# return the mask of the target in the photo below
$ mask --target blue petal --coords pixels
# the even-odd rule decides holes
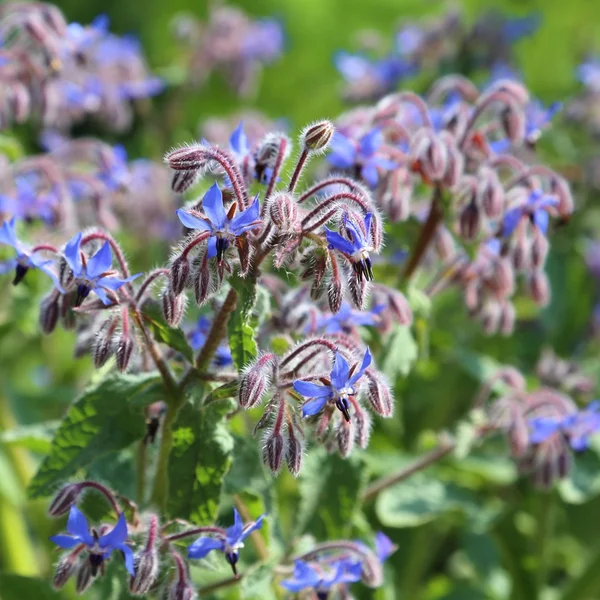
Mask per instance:
[[[367,348],[361,365],[358,371],[349,379],[349,383],[352,384],[356,383],[360,379],[364,373],[364,371],[368,368],[372,361],[372,357],[369,348]]]
[[[243,531],[244,526],[243,521],[239,513],[234,506],[234,525],[233,525],[227,529],[227,539],[228,543],[232,546],[236,545],[242,539]]]
[[[16,218],[14,217],[9,221],[5,221],[0,229],[0,243],[2,243],[11,246],[17,250],[19,245],[15,232]]]
[[[330,153],[327,157],[327,159],[330,163],[339,168],[349,168],[355,164],[357,155],[357,145],[341,133],[336,131],[333,136],[330,145]]]
[[[296,560],[294,570],[293,579],[285,580],[281,581],[281,586],[292,592],[298,592],[306,588],[316,588],[321,583],[321,578],[315,569],[311,568],[306,562],[300,560]]]
[[[201,537],[191,544],[188,548],[188,558],[193,559],[202,559],[213,550],[219,550],[223,551],[224,547],[224,542],[218,539],[207,537]]]
[[[115,550],[119,550],[124,554],[125,567],[127,571],[131,576],[135,576],[134,565],[134,554],[131,548],[125,544],[122,544],[115,546]]]
[[[203,210],[207,216],[215,230],[223,229],[225,227],[226,219],[226,214],[223,203],[222,193],[218,185],[215,183],[209,189],[204,196],[202,202],[202,206]]]
[[[560,429],[561,423],[559,420],[551,418],[544,418],[543,417],[531,419],[529,422],[531,430],[530,435],[530,442],[533,444],[538,444],[543,442]]]
[[[371,225],[373,215],[374,214],[370,212],[366,214],[364,219],[364,223],[367,239],[368,240],[370,235]]]
[[[92,545],[94,542],[93,536],[89,532],[89,527],[86,518],[80,510],[75,506],[71,506],[66,529],[69,534],[80,539],[80,540],[88,545]]]
[[[351,242],[342,236],[338,233],[331,230],[326,227],[326,237],[327,241],[331,247],[349,255],[352,255],[357,249]]]
[[[217,252],[216,247],[217,239],[215,236],[211,236],[208,241],[207,246],[207,254],[208,258],[212,258],[216,256]]]
[[[382,143],[383,137],[380,128],[376,128],[364,135],[359,141],[359,154],[364,158],[370,157],[378,150]]]
[[[508,238],[514,231],[519,223],[520,220],[523,215],[523,212],[521,208],[515,208],[510,210],[505,214],[503,224],[503,235]]]
[[[119,548],[126,540],[128,535],[127,522],[124,513],[121,513],[115,527],[108,533],[99,538],[99,546],[104,549],[113,548],[111,549]]]
[[[243,121],[240,122],[236,129],[234,130],[229,139],[230,148],[235,152],[240,155],[244,155],[248,153],[248,140],[243,128]]]
[[[376,553],[380,561],[380,562],[384,562],[388,557],[396,551],[397,547],[390,539],[389,537],[382,532],[377,532],[375,538],[375,545]]]
[[[52,536],[49,538],[51,542],[64,549],[70,549],[82,543],[82,541],[78,537],[74,537],[62,534]]]
[[[176,213],[179,219],[184,226],[191,229],[202,231],[211,231],[211,224],[204,219],[194,216],[187,212],[183,209],[178,209]]]
[[[546,234],[548,228],[549,222],[549,216],[548,212],[542,209],[539,209],[534,212],[533,217],[533,222],[543,234]]]
[[[100,278],[96,283],[97,287],[102,287],[111,290],[116,291],[125,284],[130,282],[136,279],[142,275],[142,273],[138,273],[128,277],[124,279],[120,279],[116,277],[111,277],[109,276]]]
[[[109,305],[113,304],[113,302],[108,296],[105,291],[102,287],[97,287],[93,288],[93,290],[94,294],[95,293],[105,306],[109,306]]]
[[[331,372],[331,378],[332,386],[338,390],[339,390],[347,386],[349,377],[349,366],[347,362],[340,353],[336,353],[333,368]]]
[[[376,165],[373,160],[365,164],[361,170],[361,176],[371,189],[376,188],[379,179],[377,170]]]
[[[80,232],[71,239],[65,246],[64,253],[65,258],[75,277],[82,275],[82,265],[80,251],[80,246],[82,237],[82,233]]]
[[[350,562],[342,559],[337,565],[335,575],[329,583],[331,585],[358,582],[362,576],[362,562]]]
[[[112,255],[109,241],[106,241],[97,253],[90,258],[86,266],[86,274],[91,279],[96,279],[111,268],[112,264]]]
[[[259,516],[257,520],[251,526],[246,528],[243,532],[241,539],[242,541],[248,537],[253,531],[261,529],[265,515],[264,514],[260,516]]]
[[[303,396],[307,398],[316,398],[329,397],[331,394],[331,390],[329,386],[320,385],[313,383],[296,380],[293,384],[294,389]]]
[[[260,213],[260,205],[258,199],[258,193],[252,204],[245,210],[240,212],[231,220],[230,227],[231,231],[235,234],[238,235],[252,227],[258,226],[258,223],[254,223],[258,220]]]
[[[304,417],[315,415],[321,411],[327,402],[328,397],[320,397],[307,401],[302,407],[302,412]]]
[[[367,241],[361,229],[356,226],[345,214],[344,216],[344,223],[347,229],[352,236],[355,248],[359,250],[363,248],[367,245]]]

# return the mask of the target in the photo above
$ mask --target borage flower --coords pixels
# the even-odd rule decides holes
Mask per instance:
[[[339,169],[349,169],[356,170],[368,185],[373,189],[377,186],[379,178],[379,170],[386,171],[392,170],[397,167],[396,163],[379,152],[384,141],[382,132],[378,127],[362,136],[357,143],[336,130],[331,142],[331,150],[327,157],[330,164]]]
[[[204,536],[199,538],[188,547],[188,557],[192,559],[201,559],[205,557],[213,550],[218,550],[224,553],[227,560],[230,564],[237,578],[237,570],[236,566],[239,556],[238,550],[244,546],[244,541],[252,532],[261,528],[263,521],[265,515],[261,515],[255,522],[251,522],[244,525],[238,512],[234,507],[234,525],[219,533],[214,533],[215,537]]]
[[[370,258],[370,254],[373,250],[370,239],[372,213],[367,213],[364,218],[364,231],[349,219],[346,213],[343,218],[344,226],[349,238],[347,239],[338,233],[331,230],[326,227],[326,238],[329,245],[330,249],[335,249],[345,254],[352,264],[358,278],[361,281],[363,277],[368,281],[372,281],[374,277],[372,269],[372,263]]]
[[[210,330],[211,323],[209,319],[202,315],[199,319],[194,330],[192,330],[189,336],[190,345],[195,352],[201,350],[206,342],[207,337]],[[213,364],[218,367],[224,367],[232,364],[233,360],[230,349],[227,343],[222,343],[217,349],[214,355]]]
[[[315,326],[315,330],[323,330],[325,334],[346,333],[351,332],[355,327],[362,326],[376,326],[380,324],[381,320],[379,316],[381,312],[385,309],[385,305],[381,304],[374,307],[368,311],[361,311],[353,309],[347,302],[343,302],[341,307],[338,313],[320,317]]]
[[[371,363],[372,359],[369,349],[367,349],[359,369],[354,374],[350,376],[350,368],[347,362],[340,353],[336,353],[333,368],[330,375],[330,380],[322,379],[324,385],[298,380],[294,381],[293,386],[296,391],[310,400],[303,405],[302,410],[304,417],[315,415],[321,411],[328,402],[332,402],[343,414],[346,421],[350,422],[350,406],[348,398],[356,394],[356,390],[354,386],[362,376]],[[357,370],[355,365],[353,371]]]
[[[331,590],[337,586],[344,586],[349,583],[360,581],[362,573],[362,562],[351,559],[339,559],[326,564],[314,562],[308,563],[301,560],[296,560],[292,579],[283,580],[280,585],[289,591],[296,593],[306,589],[314,590],[319,600],[328,598]]]
[[[241,211],[236,215],[237,203],[232,204],[228,212],[224,209],[222,192],[218,185],[214,184],[206,193],[202,201],[202,209],[207,217],[199,216],[183,209],[175,211],[183,225],[191,229],[201,232],[209,232],[210,236],[208,240],[208,258],[216,256],[218,261],[222,261],[224,253],[231,244],[239,245],[242,235],[246,232],[260,226],[258,194],[249,208]]]
[[[104,571],[104,562],[109,559],[116,549],[122,553],[126,569],[130,575],[134,576],[134,557],[133,552],[126,543],[128,534],[126,521],[124,513],[121,513],[115,527],[109,532],[102,534],[104,526],[97,530],[92,527],[91,531],[85,516],[76,507],[72,505],[66,527],[68,535],[60,534],[50,537],[51,541],[61,548],[66,549],[72,549],[79,545],[85,547],[88,553],[90,566],[93,576],[97,575],[98,569]]]
[[[5,221],[0,229],[0,244],[4,244],[12,247],[16,252],[16,256],[0,264],[0,275],[15,269],[15,276],[13,280],[13,285],[16,285],[22,281],[29,269],[33,268],[37,268],[49,276],[60,291],[64,291],[60,285],[57,275],[51,267],[53,261],[42,258],[38,253],[27,247],[18,240],[16,233],[16,218],[13,217],[10,221]]]
[[[110,244],[107,240],[95,255],[87,260],[81,250],[82,233],[78,233],[65,245],[64,256],[72,271],[77,288],[77,297],[74,305],[79,307],[92,291],[97,295],[104,305],[110,305],[114,303],[110,296],[125,284],[132,281],[141,275],[141,272],[121,280],[114,276],[115,272],[111,271],[112,263],[112,256]]]
[[[515,230],[523,218],[529,218],[542,234],[546,234],[548,227],[550,214],[550,210],[558,205],[558,200],[554,195],[545,194],[541,189],[534,189],[530,193],[525,203],[507,211],[504,217],[503,228],[503,233],[505,237],[509,237]]]

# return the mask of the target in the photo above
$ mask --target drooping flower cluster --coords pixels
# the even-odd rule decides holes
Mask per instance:
[[[187,78],[193,85],[200,86],[214,72],[219,72],[236,93],[245,97],[252,94],[255,90],[258,77],[263,66],[276,61],[282,54],[284,47],[284,31],[280,22],[272,18],[252,19],[239,8],[231,6],[215,5],[211,9],[206,22],[202,22],[188,15],[176,17],[173,23],[174,34],[184,45],[187,58]]]
[[[573,461],[572,451],[581,452],[588,448],[591,437],[600,432],[600,404],[597,400],[580,409],[573,399],[564,393],[549,387],[540,387],[532,391],[527,391],[524,378],[515,368],[503,368],[486,383],[478,398],[477,406],[485,409],[487,421],[484,427],[488,432],[501,431],[507,436],[512,457],[517,460],[520,471],[531,476],[535,484],[548,489],[556,480],[568,477]],[[497,381],[502,382],[506,387],[502,395],[485,406],[484,402]]]
[[[123,131],[130,127],[133,116],[132,102],[159,93],[164,87],[162,80],[151,75],[147,67],[138,41],[132,37],[118,37],[108,32],[108,18],[99,16],[89,27],[75,23],[67,24],[59,8],[48,4],[29,2],[6,2],[0,9],[0,130],[14,122],[20,123],[34,116],[45,126],[66,131],[75,123],[91,115],[110,130]]]

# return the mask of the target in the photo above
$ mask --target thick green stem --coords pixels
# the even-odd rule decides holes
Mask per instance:
[[[26,521],[20,509],[1,497],[0,498],[0,538],[2,561],[2,570],[24,576],[39,576],[38,562],[28,534]]]

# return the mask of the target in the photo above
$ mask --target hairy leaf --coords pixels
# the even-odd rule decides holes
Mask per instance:
[[[113,373],[107,379],[87,389],[71,406],[54,437],[49,455],[45,458],[29,487],[29,493],[31,497],[50,495],[60,483],[73,476],[80,469],[86,467],[102,455],[119,450],[142,438],[145,432],[145,421],[143,416],[142,407],[165,397],[160,375],[153,372],[136,375]]]
[[[256,319],[252,316],[256,301],[256,282],[251,279],[243,279],[236,277],[231,280],[232,285],[239,295],[236,308],[230,316],[228,324],[229,346],[236,365],[239,371],[255,359],[258,353],[255,331]]]
[[[23,600],[27,599],[44,600],[57,600],[63,596],[53,590],[48,582],[41,579],[21,576],[15,574],[4,572],[0,572],[0,588],[3,600]]]

